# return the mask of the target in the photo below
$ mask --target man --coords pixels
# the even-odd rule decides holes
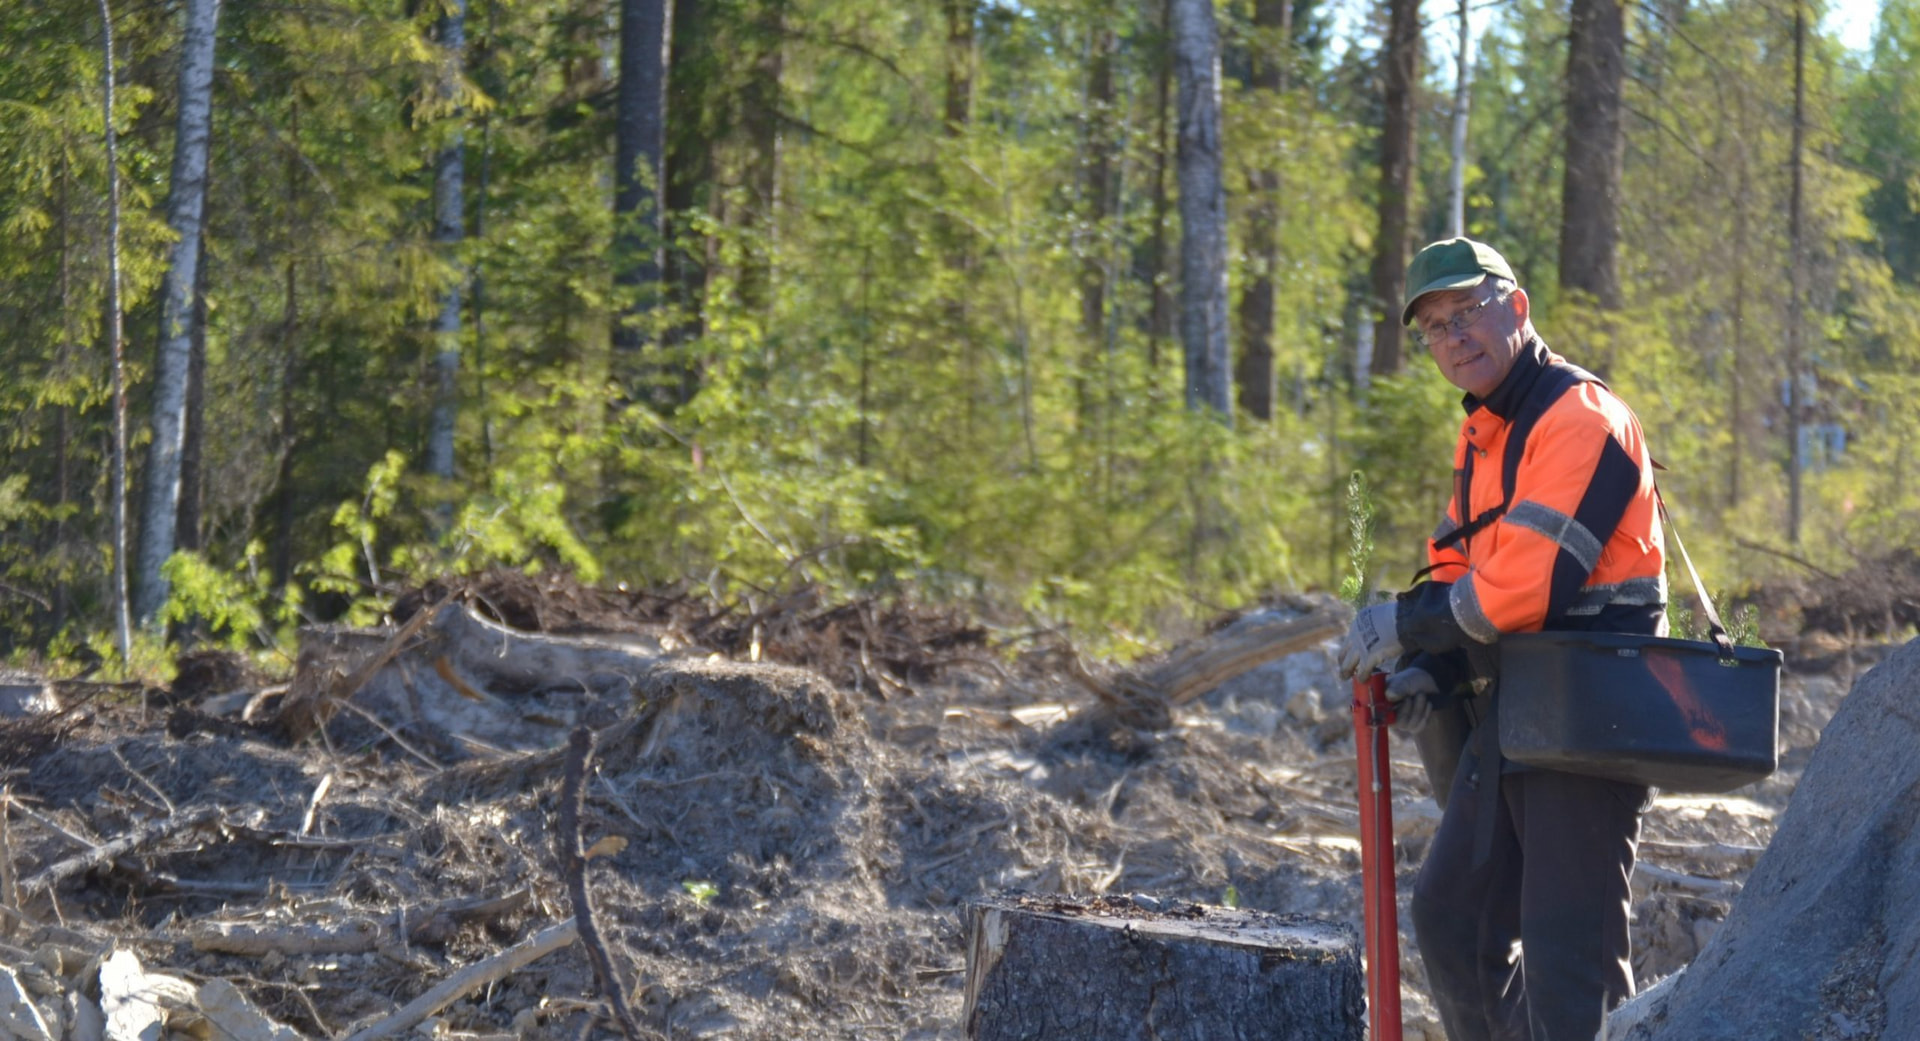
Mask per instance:
[[[1341,650],[1340,667],[1349,676],[1390,668],[1387,689],[1403,730],[1420,727],[1442,694],[1471,696],[1468,713],[1480,723],[1468,740],[1435,838],[1414,888],[1411,916],[1439,1014],[1451,1040],[1593,1041],[1607,1010],[1634,993],[1629,958],[1629,881],[1649,788],[1514,764],[1497,754],[1495,646],[1504,632],[1581,629],[1663,635],[1666,590],[1651,461],[1641,429],[1629,409],[1602,384],[1549,350],[1532,328],[1529,298],[1500,254],[1484,244],[1460,237],[1426,246],[1411,262],[1404,313],[1445,378],[1465,392],[1452,500],[1429,544],[1430,578],[1396,601],[1359,610]],[[1525,452],[1506,452],[1517,437]]]

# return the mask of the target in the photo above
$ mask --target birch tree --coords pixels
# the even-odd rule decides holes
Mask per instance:
[[[1189,409],[1210,408],[1230,422],[1231,412],[1228,340],[1228,315],[1226,199],[1223,180],[1220,100],[1221,84],[1215,14],[1210,0],[1174,0],[1171,11],[1175,74],[1178,84],[1177,159],[1181,229],[1181,291],[1180,328],[1186,360],[1186,399]]]
[[[458,403],[458,387],[464,272],[451,275],[442,293],[433,327],[435,384],[427,454],[427,472],[435,477],[452,478],[454,471],[454,450]],[[445,262],[459,271],[458,249],[464,238],[464,129],[456,123],[435,159],[433,239]],[[466,0],[453,0],[437,27],[441,54],[440,97],[453,104],[464,67]]]
[[[149,625],[169,594],[162,567],[176,549],[177,520],[195,315],[194,301],[204,222],[212,108],[212,78],[219,0],[187,0],[180,58],[176,139],[168,196],[168,223],[175,235],[162,293],[159,347],[154,380],[152,435],[147,457],[134,614],[136,623]]]
[[[1457,237],[1466,235],[1465,208],[1465,189],[1470,98],[1471,40],[1468,0],[1459,0],[1457,11],[1457,42],[1455,88],[1451,117],[1452,147],[1448,228],[1450,236]]]

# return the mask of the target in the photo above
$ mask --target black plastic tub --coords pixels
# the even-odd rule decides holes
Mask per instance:
[[[1678,792],[1719,793],[1765,778],[1777,768],[1778,690],[1783,653],[1767,648],[1737,647],[1727,662],[1713,643],[1603,632],[1540,632],[1503,635],[1498,644],[1501,664],[1498,715],[1502,754],[1521,764],[1636,782]]]

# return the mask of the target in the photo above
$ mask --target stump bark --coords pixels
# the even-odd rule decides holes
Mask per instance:
[[[1220,1041],[1360,1041],[1365,1032],[1364,985],[1357,941],[1350,927],[1329,921],[1193,904],[1157,909],[1153,900],[1121,898],[1070,899],[1009,894],[970,903],[965,1028],[969,1041]]]

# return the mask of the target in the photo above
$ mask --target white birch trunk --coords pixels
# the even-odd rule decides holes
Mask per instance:
[[[1470,95],[1470,51],[1471,43],[1468,0],[1458,0],[1458,47],[1452,123],[1452,161],[1449,220],[1450,234],[1457,237],[1466,235],[1464,211]]]
[[[1177,163],[1182,230],[1181,253],[1181,332],[1186,358],[1186,398],[1189,409],[1210,408],[1231,422],[1228,314],[1226,201],[1222,170],[1221,83],[1215,16],[1211,0],[1174,0],[1171,13],[1178,96]]]
[[[150,624],[169,593],[160,569],[175,549],[194,313],[194,297],[205,211],[212,102],[211,93],[218,0],[186,0],[179,80],[179,108],[168,201],[168,224],[176,236],[163,286],[161,323],[139,547],[134,618],[142,626]]]
[[[434,368],[435,384],[427,456],[427,472],[435,477],[452,478],[454,471],[454,450],[458,403],[457,379],[460,361],[461,312],[465,277],[457,252],[464,237],[464,129],[458,127],[435,159],[435,242],[444,259],[462,272],[443,289],[440,308],[433,327],[435,348]],[[442,92],[451,97],[464,66],[466,0],[456,0],[440,24],[440,47],[443,53]]]

